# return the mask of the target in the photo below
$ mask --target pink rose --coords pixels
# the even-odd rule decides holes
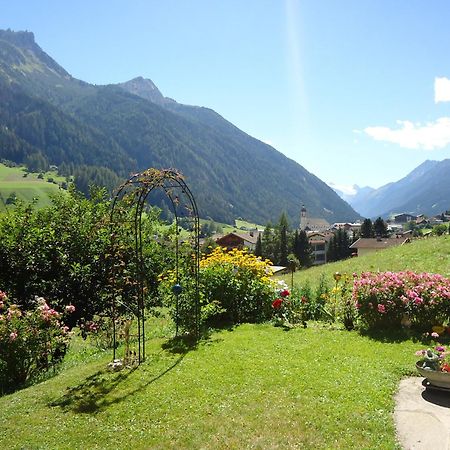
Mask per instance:
[[[73,313],[75,310],[75,306],[71,304],[70,304],[65,307],[65,311],[68,313]]]

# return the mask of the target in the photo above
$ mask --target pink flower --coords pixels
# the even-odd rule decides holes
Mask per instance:
[[[65,311],[68,313],[73,313],[75,310],[75,306],[71,304],[70,304],[65,307]]]
[[[377,308],[379,313],[383,313],[382,314],[386,313],[386,310],[384,305],[382,304],[378,304]]]
[[[439,338],[439,334],[436,332],[432,332],[431,335],[431,337],[435,338]]]
[[[15,332],[11,332],[9,336],[9,341],[12,342],[16,339],[18,335],[17,332],[13,331]]]

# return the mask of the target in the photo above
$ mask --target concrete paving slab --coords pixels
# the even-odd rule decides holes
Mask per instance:
[[[398,392],[395,397],[395,402],[394,419],[396,427],[398,439],[404,450],[450,450],[450,392],[446,392],[437,390],[426,389],[423,383],[424,379],[420,377],[409,377],[401,381]]]

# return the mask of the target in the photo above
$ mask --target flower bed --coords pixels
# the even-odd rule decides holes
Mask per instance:
[[[450,280],[438,274],[424,273],[417,273],[409,272],[388,272],[374,273],[370,272],[362,273],[360,277],[355,277],[352,295],[353,300],[361,318],[370,328],[377,327],[389,327],[400,326],[403,319],[407,318],[417,329],[428,329],[437,324],[442,324],[449,320],[450,312]]]

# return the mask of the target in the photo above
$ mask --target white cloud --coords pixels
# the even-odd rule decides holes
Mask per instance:
[[[338,184],[333,182],[329,182],[328,185],[333,189],[339,190],[340,191],[344,194],[351,196],[356,194],[357,192],[354,185]]]
[[[399,128],[395,129],[380,126],[368,127],[364,129],[364,132],[375,140],[388,142],[397,144],[404,148],[415,149],[431,150],[443,148],[450,143],[450,117],[441,117],[434,122],[430,122],[423,125],[419,123],[413,123],[409,121],[397,121]]]
[[[450,101],[450,79],[443,77],[436,77],[435,80],[434,85],[435,99],[435,103],[442,102],[446,102]]]

